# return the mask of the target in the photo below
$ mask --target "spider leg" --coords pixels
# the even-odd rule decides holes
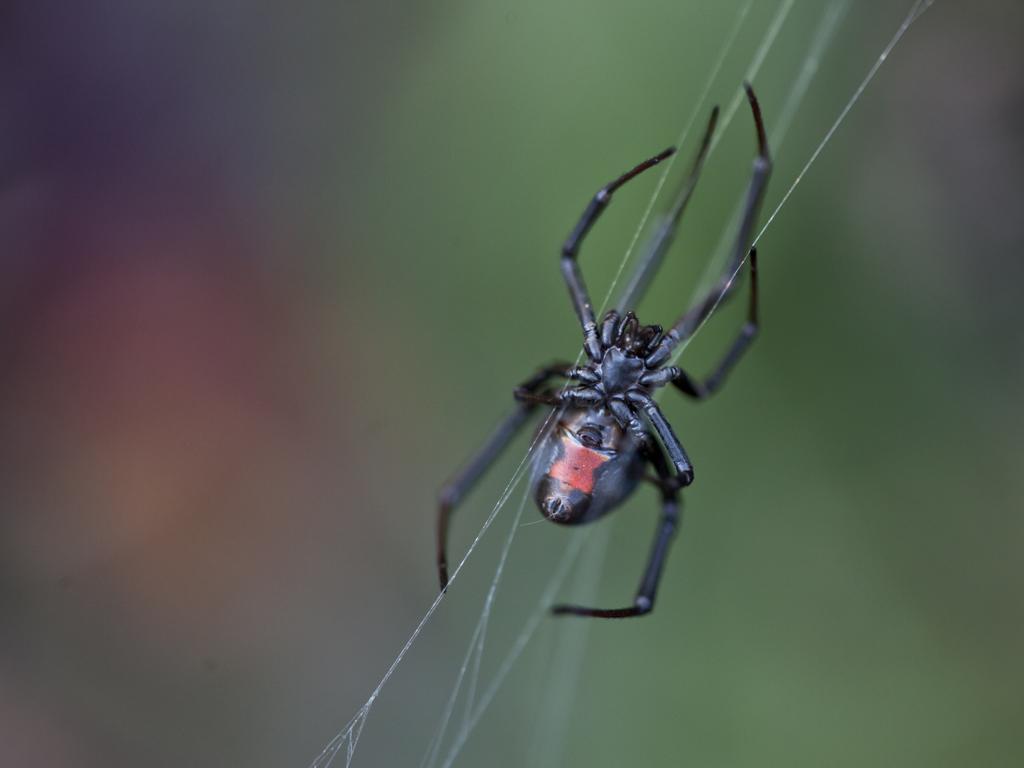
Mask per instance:
[[[751,278],[747,320],[742,327],[738,335],[710,375],[703,381],[695,380],[683,370],[677,367],[666,367],[645,375],[641,378],[641,384],[648,386],[658,386],[671,383],[684,394],[698,400],[707,398],[720,388],[726,377],[756,337],[759,328],[758,311],[757,256],[756,249],[750,249],[750,270]]]
[[[649,394],[640,390],[631,390],[626,395],[631,405],[642,409],[667,450],[670,460],[676,471],[676,481],[681,488],[693,483],[694,475],[693,467],[682,445],[668,421],[664,416],[656,403]]]
[[[674,148],[668,148],[659,154],[643,162],[600,189],[587,206],[578,222],[563,245],[561,254],[561,269],[578,317],[584,331],[584,347],[589,357],[595,362],[600,362],[603,352],[598,334],[594,311],[578,263],[578,255],[582,241],[610,201],[613,193],[625,183],[646,170],[656,165],[675,152]]]
[[[680,222],[700,177],[718,119],[719,109],[716,105],[712,110],[702,142],[692,164],[690,172],[682,183],[671,207],[661,217],[657,227],[646,244],[642,255],[627,287],[618,304],[620,311],[635,306],[646,291],[673,241]]]
[[[758,154],[755,158],[740,225],[725,274],[719,282],[692,307],[682,314],[669,331],[660,345],[646,360],[647,366],[654,369],[667,360],[675,346],[691,337],[718,305],[732,294],[737,286],[736,276],[745,256],[751,248],[751,241],[772,166],[761,111],[756,97],[748,82],[744,84],[754,118],[758,142]]]
[[[636,414],[624,401],[618,398],[614,398],[606,403],[608,407],[621,427],[631,434],[635,442],[645,450],[649,450],[653,440]]]
[[[441,591],[448,585],[447,549],[447,532],[451,513],[518,432],[539,403],[521,399],[516,409],[501,422],[481,448],[440,491],[437,521],[437,564]],[[522,383],[516,391],[533,392],[538,390],[552,378],[558,376],[568,376],[574,372],[571,364],[559,362],[540,369],[531,377]]]
[[[632,606],[618,609],[597,609],[565,604],[553,606],[552,611],[555,615],[570,615],[600,618],[625,618],[641,616],[650,612],[653,608],[657,590],[670,544],[678,527],[680,504],[677,479],[672,475],[663,451],[650,440],[651,447],[645,450],[645,455],[654,467],[658,475],[658,483],[662,496],[662,511],[646,566]]]
[[[618,311],[611,309],[606,314],[602,322],[600,329],[600,336],[602,345],[606,349],[614,345],[618,333],[620,321],[620,316]]]
[[[514,393],[516,400],[522,403],[530,403],[536,405],[559,406],[564,405],[587,408],[603,402],[604,396],[596,390],[587,388],[559,389],[547,389],[540,392],[532,392],[522,388],[517,388]]]
[[[633,390],[626,395],[632,405],[640,408],[644,411],[668,452],[677,474],[674,480],[678,487],[684,487],[691,484],[694,476],[693,467],[680,441],[652,398],[643,391]],[[608,406],[621,426],[631,433],[634,439],[646,451],[653,451],[655,447],[653,440],[634,411],[632,406],[619,398],[608,401]]]

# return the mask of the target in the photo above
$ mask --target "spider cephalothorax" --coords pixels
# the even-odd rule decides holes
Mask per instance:
[[[687,396],[700,400],[714,393],[756,335],[758,324],[756,253],[750,244],[771,166],[762,116],[752,89],[744,83],[756,126],[758,147],[741,220],[725,276],[666,331],[656,325],[641,325],[633,313],[607,312],[599,326],[577,261],[580,244],[620,186],[673,154],[673,147],[643,162],[597,191],[561,249],[561,269],[583,332],[584,366],[556,363],[542,368],[514,391],[519,407],[500,426],[471,462],[441,491],[437,536],[437,566],[442,590],[448,583],[446,540],[449,514],[539,405],[559,408],[554,427],[541,433],[537,447],[534,498],[544,517],[564,525],[593,521],[618,505],[634,491],[647,465],[653,467],[662,499],[662,513],[648,562],[632,606],[610,610],[556,605],[554,613],[607,618],[639,616],[651,611],[669,544],[678,525],[679,490],[693,482],[693,468],[683,446],[651,395],[656,388],[670,384]],[[666,365],[676,348],[696,332],[718,305],[733,293],[736,277],[748,252],[751,278],[747,320],[712,374],[703,380],[692,378],[679,367]],[[641,261],[636,275],[641,278],[659,264],[691,195],[708,152],[718,113],[715,107],[688,178]],[[555,376],[568,380],[568,385],[548,386]]]
[[[524,402],[603,410],[610,414],[621,429],[627,431],[638,445],[649,450],[650,436],[640,419],[637,410],[649,414],[671,434],[671,428],[661,415],[651,396],[653,389],[686,376],[678,367],[661,367],[675,345],[674,331],[666,335],[660,325],[641,325],[632,311],[621,317],[614,309],[603,317],[596,345],[587,345],[593,359],[585,365],[568,369],[562,375],[580,384],[557,391],[535,392],[529,381],[515,391],[516,398]],[[693,479],[692,468],[680,445],[673,453],[678,473],[674,481],[680,487],[688,485]],[[549,508],[541,501],[542,512]]]

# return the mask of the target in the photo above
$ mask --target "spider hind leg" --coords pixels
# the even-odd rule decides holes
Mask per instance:
[[[567,615],[597,618],[628,618],[641,616],[651,612],[654,606],[656,595],[669,549],[680,522],[680,509],[679,486],[662,451],[652,439],[645,449],[645,457],[651,462],[658,476],[662,497],[662,511],[646,566],[632,606],[613,609],[600,609],[568,604],[554,605],[551,610],[554,615]]]

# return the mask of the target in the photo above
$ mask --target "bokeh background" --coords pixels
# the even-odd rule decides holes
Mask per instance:
[[[511,404],[509,389],[537,364],[577,353],[580,335],[556,267],[557,247],[596,186],[677,138],[735,19],[739,3],[270,3],[105,1],[90,3],[6,2],[0,12],[0,756],[3,766],[305,766],[363,703],[434,598],[434,493]],[[938,2],[897,49],[762,240],[763,335],[721,395],[702,406],[663,398],[699,471],[653,616],[636,622],[544,622],[459,755],[456,765],[1011,766],[1024,762],[1024,629],[1021,321],[1024,98],[1019,2]],[[416,766],[429,746],[523,492],[518,488],[366,720],[354,764]],[[489,629],[480,688],[502,661],[573,536],[586,536],[581,564],[559,593],[616,605],[631,596],[647,549],[657,501],[645,490],[587,534],[539,524],[517,530]],[[772,208],[901,21],[909,3],[854,2],[778,152],[767,208]],[[683,308],[746,180],[753,146],[748,114],[740,110],[713,156],[679,241],[640,316],[665,323]],[[604,296],[654,186],[653,176],[623,191],[588,243],[582,262],[595,297]],[[823,4],[796,2],[755,83],[770,123],[802,65]],[[457,515],[451,547],[464,552],[523,454],[526,435]],[[756,2],[710,94],[727,104],[778,5]],[[742,319],[739,305],[727,307],[686,352],[684,365],[703,372]]]

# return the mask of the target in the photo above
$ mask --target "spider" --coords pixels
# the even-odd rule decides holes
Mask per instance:
[[[553,614],[605,618],[627,618],[651,612],[668,550],[679,523],[679,490],[691,484],[695,475],[689,457],[652,396],[654,389],[670,384],[690,398],[701,401],[715,392],[758,333],[757,255],[750,242],[772,165],[758,101],[749,83],[743,83],[756,128],[758,149],[728,269],[717,284],[666,331],[659,325],[641,325],[631,310],[622,315],[611,309],[598,324],[577,260],[583,239],[621,186],[675,153],[672,147],[634,167],[596,192],[561,249],[561,270],[583,332],[583,350],[588,361],[579,367],[560,362],[543,367],[513,391],[518,408],[501,423],[480,450],[442,489],[437,523],[437,565],[442,592],[448,587],[446,544],[449,518],[457,505],[499,455],[538,406],[559,409],[555,427],[542,435],[538,447],[539,473],[532,493],[544,517],[565,526],[593,521],[620,505],[637,487],[649,463],[657,476],[649,478],[660,491],[662,512],[647,563],[632,606],[605,610],[574,605],[555,605]],[[751,277],[747,321],[710,376],[703,380],[693,378],[677,366],[665,365],[678,345],[691,337],[734,287],[734,277],[748,251]],[[638,275],[657,263],[671,240],[704,163],[719,115],[715,106],[688,177],[663,229],[659,232]],[[549,386],[557,376],[577,385]]]

